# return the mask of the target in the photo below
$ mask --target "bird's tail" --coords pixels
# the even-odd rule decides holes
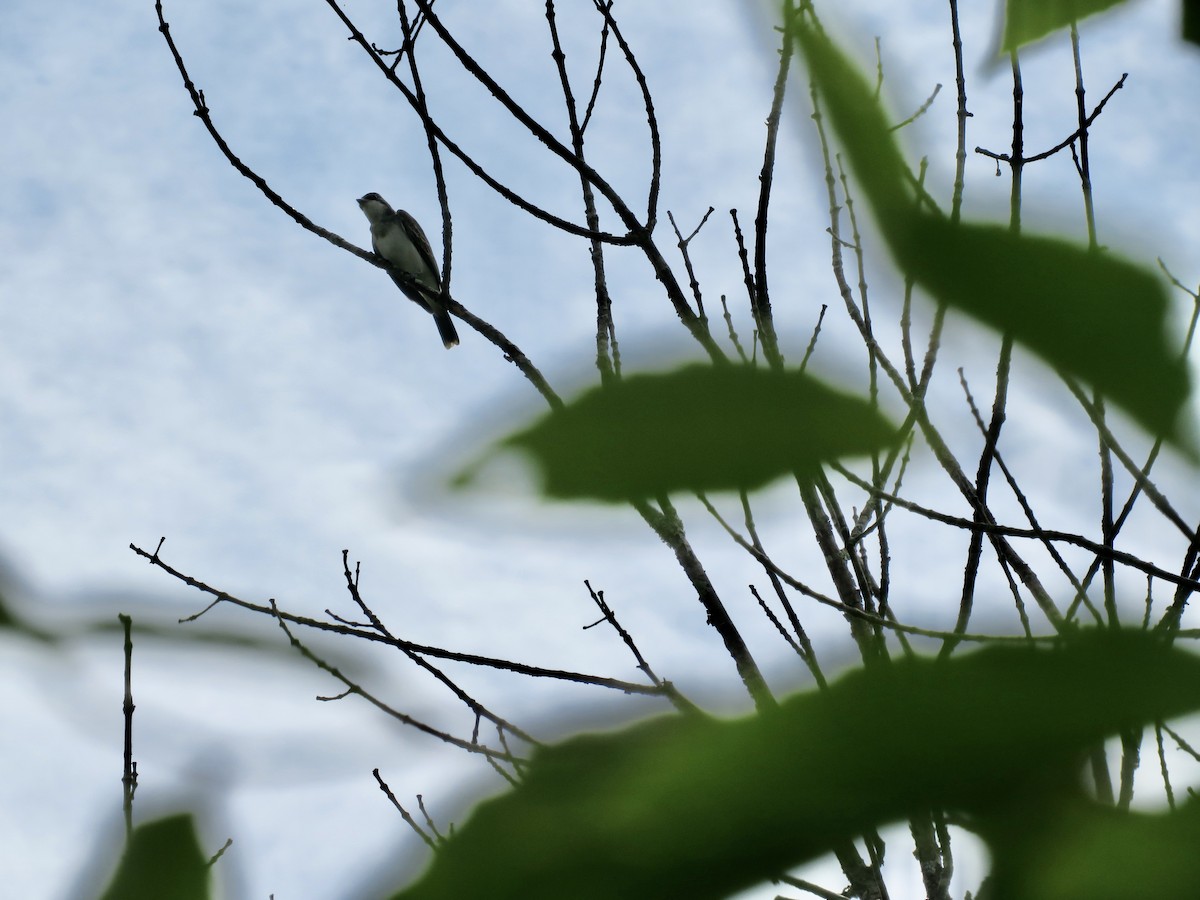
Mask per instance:
[[[443,307],[438,306],[433,313],[433,314],[439,333],[446,349],[449,349],[460,344],[459,337],[451,317],[447,310]]]

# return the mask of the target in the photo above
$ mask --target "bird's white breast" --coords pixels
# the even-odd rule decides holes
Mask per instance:
[[[393,265],[422,283],[435,288],[439,286],[439,281],[424,260],[416,247],[401,227],[393,223],[389,223],[380,228],[372,228],[376,251]]]

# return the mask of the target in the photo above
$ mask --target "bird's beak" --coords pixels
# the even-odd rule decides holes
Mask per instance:
[[[363,205],[365,200],[366,200],[366,196],[365,195],[362,197],[358,198],[356,202],[360,207],[360,209]]]

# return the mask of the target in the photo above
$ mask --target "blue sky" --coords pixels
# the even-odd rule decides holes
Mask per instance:
[[[156,545],[176,568],[237,595],[317,615],[328,606],[347,612],[339,554],[363,561],[363,592],[398,633],[430,644],[631,678],[636,674],[615,638],[579,628],[595,619],[582,580],[602,588],[660,671],[719,709],[745,708],[734,674],[666,550],[628,510],[541,506],[518,495],[429,499],[434,475],[513,415],[539,411],[533,393],[491,346],[462,326],[463,346],[444,352],[430,320],[397,292],[383,273],[294,226],[225,163],[193,114],[148,3],[70,9],[15,0],[0,42],[0,107],[7,134],[0,147],[0,414],[5,436],[0,484],[0,546],[12,605],[45,627],[76,627],[131,611],[139,621],[169,622],[200,609],[202,599],[135,558],[127,544]],[[482,766],[397,729],[352,702],[314,703],[334,686],[284,654],[256,656],[143,639],[134,664],[142,811],[205,794],[213,814],[207,842],[234,837],[232,896],[342,896],[386,853],[417,847],[369,777],[378,764],[402,800],[419,792],[447,818],[461,810],[463,779],[495,789]],[[226,139],[275,189],[318,223],[366,247],[368,229],[353,199],[373,189],[414,214],[439,247],[436,199],[419,126],[322,4],[166,4],[171,30]],[[0,839],[11,852],[5,888],[25,897],[67,897],[99,831],[116,832],[120,797],[120,646],[112,632],[47,650],[21,637],[1,637],[6,728],[0,742]],[[717,210],[692,248],[712,314],[726,292],[744,340],[750,332],[726,210],[751,221],[773,63],[765,21],[734,3],[654,3],[619,10],[655,94],[664,137],[663,205],[689,232],[710,205]],[[1200,185],[1194,156],[1200,53],[1176,43],[1176,3],[1143,0],[1082,27],[1088,95],[1097,99],[1127,70],[1132,75],[1093,130],[1092,158],[1101,240],[1149,262],[1159,254],[1188,285],[1200,279]],[[595,351],[587,249],[526,219],[450,163],[455,296],[507,334],[558,384],[579,384]],[[832,305],[813,365],[827,377],[854,383],[863,353],[834,302],[822,185],[802,90],[795,91],[782,149],[771,246],[776,314],[787,353],[798,360],[823,301]],[[882,34],[887,96],[901,119],[944,84],[930,112],[905,132],[911,158],[929,154],[934,195],[949,197],[954,121],[952,69],[944,1],[840,3],[844,31],[864,55]],[[1094,495],[1094,443],[1067,397],[1032,363],[1016,381],[1006,448],[1025,468],[1048,522],[1092,529],[1077,497]],[[514,128],[425,35],[422,45],[431,100],[451,131],[500,176],[576,220],[577,180]],[[445,14],[525,104],[556,123],[560,110],[539,3],[493,2],[484,16],[445,0]],[[623,355],[630,370],[696,356],[641,259],[616,251],[608,259]],[[681,502],[698,549],[779,690],[806,685],[803,669],[756,615],[744,585],[761,577],[693,503]],[[915,529],[897,539],[898,588],[913,618],[940,628],[952,621],[961,540]],[[514,719],[557,731],[555,712],[574,723],[613,722],[625,706],[616,699],[469,671],[456,674]],[[1070,50],[1060,38],[1025,54],[1027,147],[1052,145],[1074,127]],[[630,196],[642,197],[648,155],[639,103],[623,73],[597,114],[593,157]],[[972,120],[967,145],[1007,148],[1009,82],[984,64],[995,12],[989,7],[963,11]],[[936,394],[953,440],[975,446],[954,369],[962,365],[980,397],[989,395],[995,339],[953,323]],[[1069,157],[1026,173],[1026,226],[1082,234],[1081,207]],[[471,726],[432,687],[387,658],[369,656],[400,707],[463,731]],[[786,488],[772,488],[762,500],[764,526],[799,572],[819,560]],[[975,154],[968,159],[968,214],[1003,219],[1009,182]],[[581,94],[592,53],[588,15],[560,10]],[[347,9],[382,46],[398,44],[393,5],[356,2]],[[810,613],[828,661],[849,658],[837,617]],[[917,463],[910,485],[961,513],[933,464]],[[272,625],[219,609],[206,624],[276,639]],[[878,309],[898,314],[885,260],[875,254]],[[1126,548],[1155,555],[1162,528],[1149,519]],[[999,581],[989,587],[996,629],[1015,627]],[[1186,486],[1187,469],[1167,459],[1161,479]],[[353,658],[366,651],[323,643]]]

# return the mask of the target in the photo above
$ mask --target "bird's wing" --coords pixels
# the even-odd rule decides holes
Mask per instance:
[[[435,258],[429,241],[420,225],[410,214],[403,210],[397,210],[395,214],[398,220],[409,236],[422,259],[437,280],[440,288],[440,270]]]

